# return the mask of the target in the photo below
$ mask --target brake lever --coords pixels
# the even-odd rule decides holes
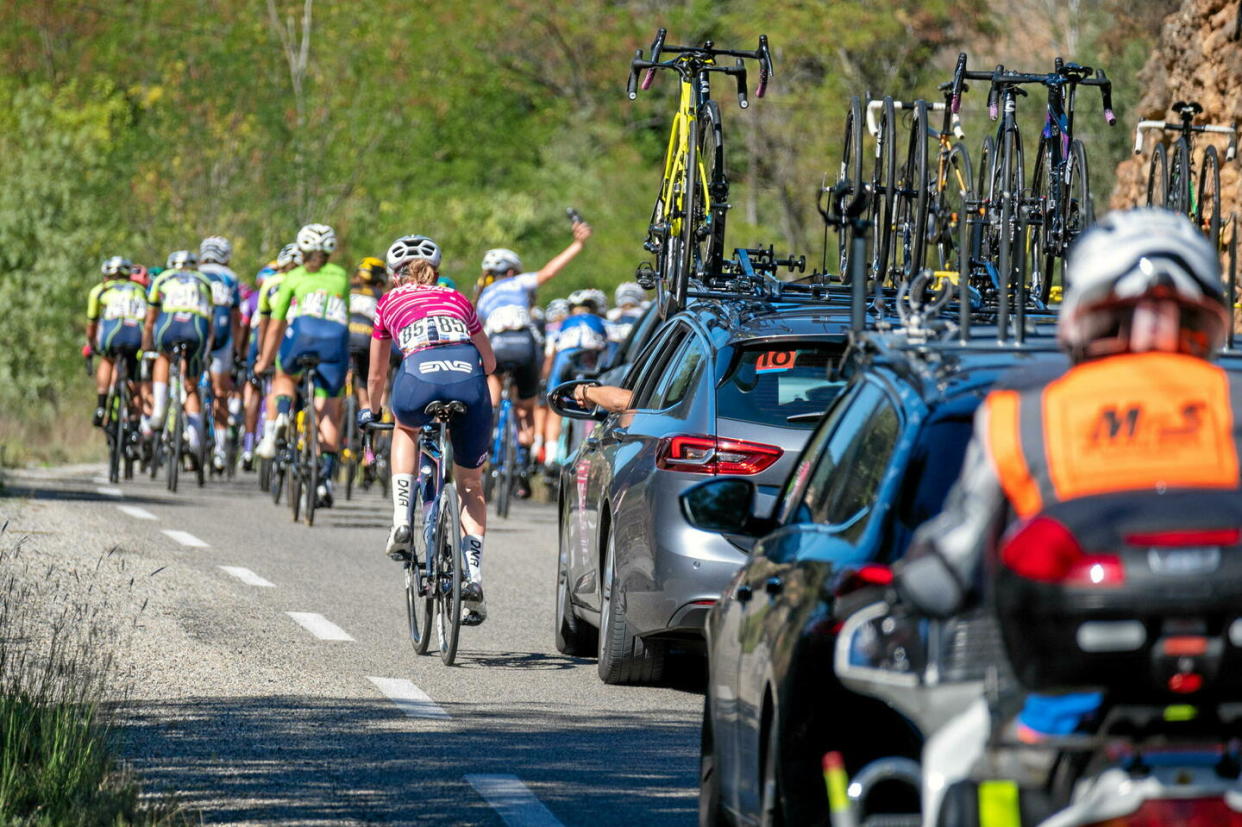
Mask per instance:
[[[760,34],[760,41],[759,50],[760,58],[759,62],[760,74],[759,83],[756,90],[757,97],[763,98],[766,92],[768,82],[773,73],[772,63],[768,41],[766,34]]]
[[[1104,117],[1109,126],[1115,126],[1117,122],[1117,118],[1112,109],[1112,91],[1111,82],[1107,77],[1103,69],[1095,69],[1095,78],[1101,82],[1101,91],[1104,110]]]
[[[651,51],[651,60],[654,64],[659,62],[660,56],[665,40],[667,29],[663,27],[659,27],[656,37],[652,44]]]
[[[629,100],[635,100],[637,96],[638,74],[638,63],[642,58],[642,50],[638,49],[632,62],[627,84],[627,96]]]
[[[952,82],[951,112],[956,114],[960,111],[961,99],[963,91],[967,61],[967,53],[961,52],[958,57]]]

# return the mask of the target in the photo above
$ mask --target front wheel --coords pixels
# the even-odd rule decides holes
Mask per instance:
[[[1220,251],[1221,217],[1220,170],[1219,156],[1215,146],[1210,145],[1205,148],[1200,168],[1194,213],[1196,222],[1201,230],[1208,238],[1214,250]]]
[[[1167,151],[1163,143],[1157,143],[1154,147],[1150,162],[1146,190],[1146,206],[1166,207],[1168,201],[1169,187]]]
[[[602,595],[598,647],[598,673],[602,681],[609,684],[646,683],[658,681],[664,674],[665,654],[663,644],[646,641],[635,634],[626,617],[625,598],[616,564],[615,532],[609,531],[604,570],[602,574]]]

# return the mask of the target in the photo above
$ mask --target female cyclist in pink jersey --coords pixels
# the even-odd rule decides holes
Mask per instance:
[[[394,340],[403,356],[389,401],[396,421],[391,451],[394,512],[387,553],[401,559],[410,544],[409,502],[414,483],[418,430],[430,420],[424,410],[432,401],[461,401],[467,412],[453,421],[449,431],[454,453],[454,477],[462,500],[463,549],[466,553],[469,581],[462,590],[467,613],[462,623],[475,626],[486,618],[481,579],[481,556],[486,524],[486,505],[483,497],[481,467],[486,459],[492,423],[492,408],[486,377],[495,370],[495,356],[471,303],[457,291],[436,284],[442,254],[438,245],[424,236],[403,236],[388,249],[386,263],[398,285],[379,300],[373,328],[368,389],[372,402],[383,399],[389,371],[389,352]],[[360,428],[377,417],[369,408],[359,412]]]

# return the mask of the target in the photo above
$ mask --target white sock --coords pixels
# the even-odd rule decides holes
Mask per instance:
[[[140,431],[144,437],[149,438],[153,432],[151,418],[146,415],[142,415],[140,418]]]
[[[200,444],[203,424],[201,414],[188,414],[186,418],[189,426],[188,439],[188,445],[191,451],[196,451]]]
[[[153,382],[153,393],[154,397],[152,419],[158,427],[162,426],[167,409],[168,399],[168,384],[165,382]]]
[[[268,419],[264,420],[263,435],[262,439],[267,440],[274,439],[276,424],[276,419]]]
[[[231,397],[228,401],[227,407],[229,414],[236,416],[241,413],[242,405],[242,400],[238,397]]]
[[[482,585],[481,566],[483,547],[483,538],[477,535],[467,535],[463,538],[462,545],[467,560],[468,572],[470,581]]]
[[[409,510],[415,475],[394,473],[391,478],[392,483],[393,515],[393,526],[410,525]]]

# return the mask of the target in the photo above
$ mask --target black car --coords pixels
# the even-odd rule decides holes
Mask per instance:
[[[708,617],[709,676],[702,729],[701,822],[826,824],[828,809],[820,762],[827,751],[840,750],[852,778],[870,764],[873,776],[903,776],[914,785],[923,734],[879,701],[849,693],[835,680],[831,666],[836,627],[833,606],[862,587],[886,583],[889,565],[902,556],[916,528],[938,512],[961,467],[975,410],[999,375],[1029,366],[1056,373],[1068,364],[1047,337],[1018,347],[977,339],[969,344],[914,344],[899,334],[864,334],[842,366],[850,380],[809,439],[769,518],[752,515],[753,486],[740,479],[706,482],[682,498],[691,523],[736,534],[762,535]],[[873,790],[887,812],[918,812],[917,789],[890,782]]]
[[[718,474],[746,474],[754,481],[760,500],[770,505],[819,416],[843,384],[830,376],[847,344],[848,306],[838,303],[781,303],[735,299],[701,299],[660,326],[619,384],[634,394],[629,411],[593,415],[600,421],[562,469],[559,490],[560,561],[557,579],[555,631],[557,649],[568,654],[598,656],[600,677],[609,683],[658,681],[670,652],[702,648],[702,626],[707,613],[746,556],[747,540],[689,528],[678,506],[678,495],[687,487]]]

